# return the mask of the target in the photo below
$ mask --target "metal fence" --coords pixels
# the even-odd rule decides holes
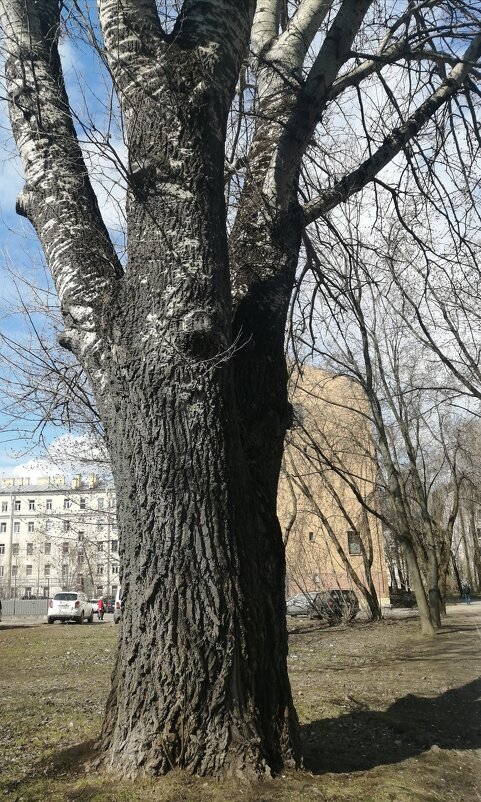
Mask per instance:
[[[2,600],[2,618],[11,617],[46,616],[48,608],[48,599],[14,599]]]

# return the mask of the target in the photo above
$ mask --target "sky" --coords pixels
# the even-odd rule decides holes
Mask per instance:
[[[34,229],[27,220],[18,216],[15,211],[16,199],[23,186],[22,165],[17,154],[10,127],[3,78],[3,62],[0,55],[0,182],[0,328],[3,334],[21,344],[27,344],[31,333],[26,326],[24,316],[15,313],[21,301],[31,304],[37,302],[22,280],[46,287],[46,273],[43,256]],[[87,127],[77,126],[85,156],[104,219],[121,254],[123,245],[122,224],[124,189],[119,183],[119,176],[110,157],[106,160],[100,153],[96,140],[101,140],[108,128],[110,144],[122,160],[126,156],[120,129],[113,124],[108,125],[104,99],[108,97],[108,87],[104,69],[100,66],[94,50],[81,42],[63,37],[60,46],[64,75],[71,105],[78,117]],[[38,424],[34,414],[29,415],[16,425],[12,425],[10,416],[3,411],[0,403],[0,478],[10,476],[35,476],[92,471],[92,467],[68,458],[74,449],[65,447],[67,433],[58,428],[47,425],[41,432],[48,451],[36,443],[35,431]],[[12,375],[2,360],[0,364],[0,380]],[[32,318],[41,329],[44,324],[38,311]],[[85,442],[82,435],[79,440],[85,452]]]

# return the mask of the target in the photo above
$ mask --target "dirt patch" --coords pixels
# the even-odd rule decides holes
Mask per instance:
[[[301,724],[306,768],[254,786],[241,783],[214,782],[185,776],[181,771],[161,779],[119,784],[93,767],[94,749],[110,679],[117,628],[107,625],[22,628],[0,631],[0,799],[21,802],[37,800],[115,802],[134,799],[143,802],[307,802],[319,799],[334,802],[432,802],[481,799],[481,602],[468,607],[460,605],[451,608],[443,630],[433,639],[422,639],[415,619],[329,628],[310,622],[290,621],[290,675]]]

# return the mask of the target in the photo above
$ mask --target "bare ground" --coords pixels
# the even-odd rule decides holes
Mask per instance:
[[[12,628],[0,625],[0,800],[64,802],[113,802],[128,800],[151,802],[307,802],[314,800],[370,802],[478,802],[481,797],[481,602],[452,606],[442,631],[433,639],[423,639],[414,619],[329,628],[307,621],[290,622],[290,672],[296,704],[301,719],[306,768],[256,785],[191,778],[177,771],[162,779],[121,784],[92,767],[94,738],[98,734],[118,629],[109,625]]]

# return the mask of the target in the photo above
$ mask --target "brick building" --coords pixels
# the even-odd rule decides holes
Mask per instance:
[[[365,601],[352,579],[352,570],[366,583],[366,558],[370,566],[372,580],[381,604],[389,604],[388,579],[381,526],[374,515],[367,513],[355,493],[375,504],[376,462],[367,402],[359,385],[351,379],[306,367],[291,394],[294,411],[294,425],[288,435],[278,496],[278,513],[286,544],[287,594],[335,588],[355,590],[362,607]]]

